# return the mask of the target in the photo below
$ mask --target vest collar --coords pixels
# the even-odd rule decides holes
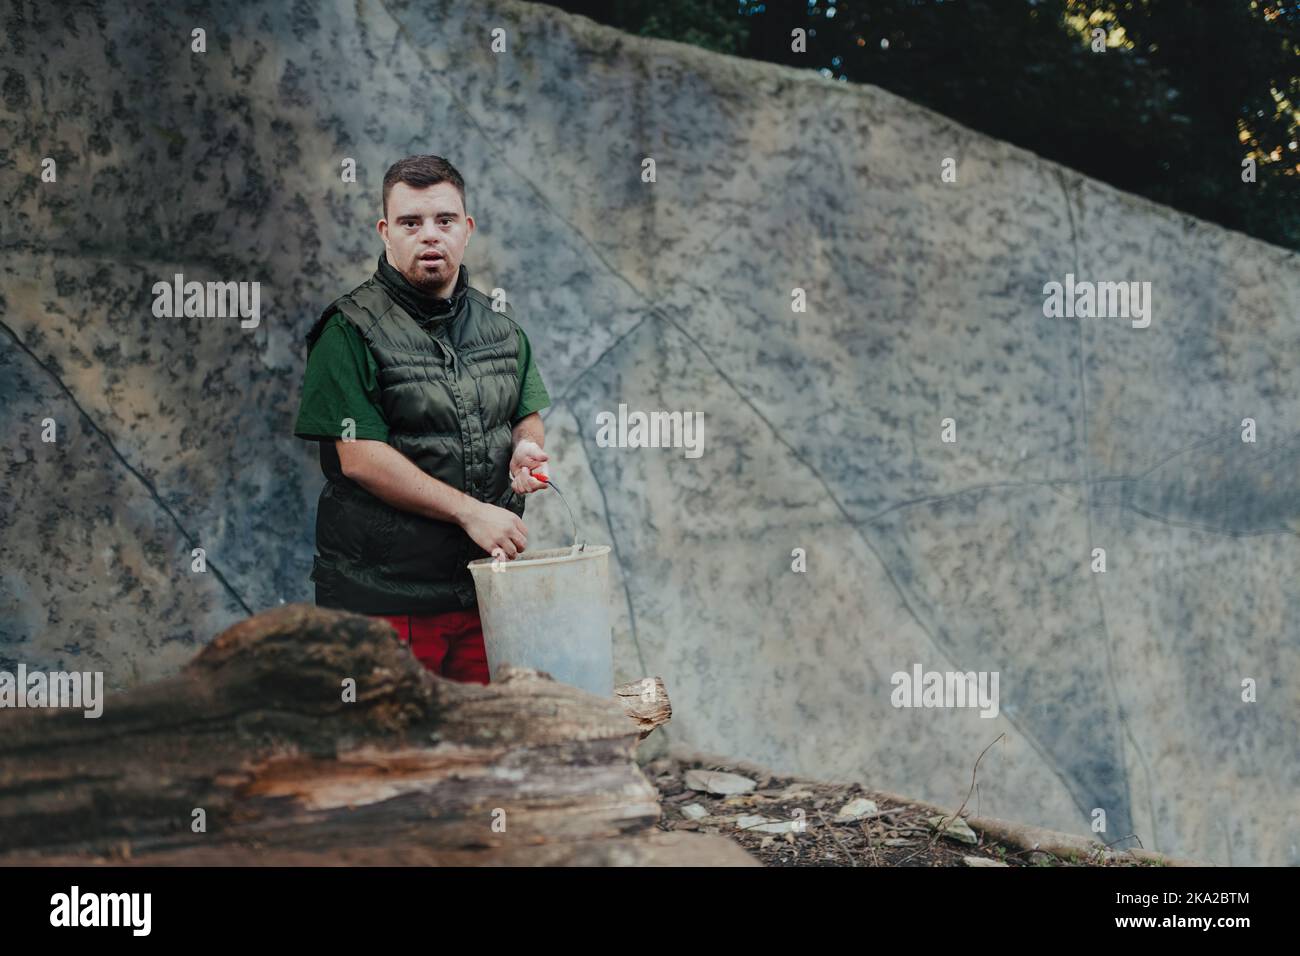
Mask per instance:
[[[467,267],[462,263],[459,268],[457,281],[451,296],[447,298],[432,296],[422,292],[414,286],[387,261],[386,253],[380,252],[375,278],[392,297],[414,318],[423,325],[451,319],[461,311],[469,284]]]

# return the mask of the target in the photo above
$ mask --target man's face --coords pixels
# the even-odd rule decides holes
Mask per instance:
[[[446,298],[454,290],[466,244],[475,227],[474,219],[466,214],[459,193],[451,183],[445,182],[418,189],[400,181],[389,192],[386,218],[376,224],[384,243],[389,263],[417,288],[428,294]]]

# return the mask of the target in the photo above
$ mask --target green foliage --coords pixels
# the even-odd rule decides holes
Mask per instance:
[[[697,0],[610,0],[603,16],[577,11],[635,34],[683,42],[721,53],[743,56],[748,36],[748,24],[745,18],[739,15],[736,3],[702,3]]]

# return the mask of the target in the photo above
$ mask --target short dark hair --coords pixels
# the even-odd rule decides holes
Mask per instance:
[[[465,185],[463,177],[449,161],[442,157],[434,155],[413,155],[400,160],[392,165],[385,174],[383,182],[382,200],[383,216],[387,219],[387,203],[392,187],[401,182],[416,188],[424,188],[443,182],[450,182],[460,194],[463,207],[467,208],[465,201]]]

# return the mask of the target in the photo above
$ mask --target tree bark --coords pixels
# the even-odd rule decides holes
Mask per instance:
[[[133,864],[580,864],[756,864],[752,857],[725,838],[660,832],[658,795],[632,757],[638,741],[672,714],[661,680],[629,682],[606,700],[518,667],[488,686],[450,681],[425,671],[382,621],[307,605],[289,605],[253,616],[222,633],[173,678],[107,698],[101,718],[87,720],[80,711],[0,710],[0,864],[70,864],[102,860]],[[345,699],[348,682],[355,682],[354,700]]]

